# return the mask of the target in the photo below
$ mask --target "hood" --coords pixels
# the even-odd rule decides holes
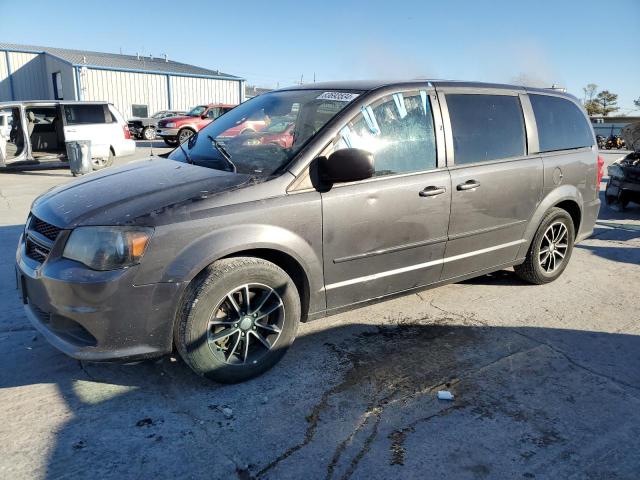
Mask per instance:
[[[179,123],[187,122],[191,123],[195,120],[193,119],[201,120],[201,116],[188,116],[184,115],[182,116],[178,116],[170,117],[160,120],[159,123],[160,126],[164,126],[168,123],[170,122]]]
[[[205,199],[250,183],[250,175],[237,174],[196,166],[165,159],[154,158],[90,174],[68,184],[56,187],[37,198],[32,207],[33,214],[45,221],[62,228],[73,228],[79,225],[123,225],[130,224],[155,225],[158,216],[170,208]]]
[[[627,147],[628,148],[634,151],[640,151],[640,122],[636,122],[628,125],[622,128],[622,137],[624,140]]]

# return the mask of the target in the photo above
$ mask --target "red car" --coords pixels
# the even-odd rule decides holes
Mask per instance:
[[[246,140],[242,143],[245,145],[274,144],[279,146],[284,149],[289,148],[292,146],[294,138],[293,133],[295,124],[290,121],[273,121],[268,126],[257,132],[247,136]]]
[[[170,146],[176,146],[186,140],[221,115],[234,108],[234,105],[224,104],[210,104],[208,105],[199,105],[190,110],[185,116],[180,116],[163,119],[158,122],[157,135],[163,138],[164,142]]]

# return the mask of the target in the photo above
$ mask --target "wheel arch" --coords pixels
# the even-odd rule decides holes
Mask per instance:
[[[556,207],[565,210],[571,217],[573,221],[575,232],[577,238],[582,219],[582,211],[583,199],[579,190],[575,187],[571,185],[563,185],[549,192],[540,203],[531,218],[528,224],[523,237],[525,241],[519,251],[517,257],[518,261],[526,256],[536,232],[546,213],[552,208]]]
[[[246,256],[259,258],[272,262],[284,270],[293,280],[300,294],[303,322],[306,318],[308,313],[326,309],[326,305],[323,293],[323,275],[321,259],[317,255],[312,247],[300,237],[292,232],[278,227],[272,227],[251,225],[246,228],[224,228],[194,242],[177,255],[164,271],[162,281],[183,281],[187,286],[210,265],[216,261],[224,258]],[[246,238],[253,238],[253,242],[246,242]]]

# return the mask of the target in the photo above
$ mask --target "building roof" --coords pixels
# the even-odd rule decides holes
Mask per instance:
[[[166,61],[164,57],[147,57],[132,55],[127,55],[50,47],[5,43],[0,42],[0,50],[4,50],[33,53],[46,53],[59,58],[75,66],[81,66],[94,67],[117,70],[124,70],[145,71],[159,73],[179,75],[211,77],[241,80],[242,78],[215,70],[211,70],[170,60]]]

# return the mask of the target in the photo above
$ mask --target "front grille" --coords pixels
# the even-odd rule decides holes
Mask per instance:
[[[29,229],[34,231],[53,241],[55,241],[59,234],[62,228],[57,227],[41,220],[33,215],[30,224]]]
[[[26,245],[26,252],[27,256],[39,262],[39,263],[43,263],[46,259],[50,253],[50,249],[34,242],[29,238],[27,236]]]
[[[62,230],[62,229],[54,225],[48,223],[32,215],[28,222],[25,234],[25,248],[27,257],[42,263],[46,260]]]

